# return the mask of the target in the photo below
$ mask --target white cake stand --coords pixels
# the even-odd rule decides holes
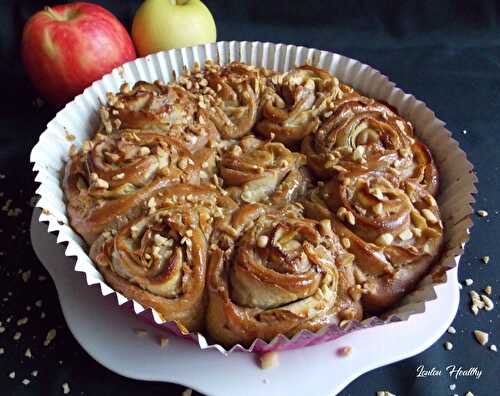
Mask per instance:
[[[69,328],[78,342],[94,359],[107,368],[123,376],[139,380],[172,382],[194,389],[204,394],[221,396],[258,395],[280,395],[294,396],[313,395],[324,396],[338,393],[352,381],[364,373],[376,368],[416,355],[429,347],[441,336],[451,323],[457,311],[459,300],[459,293],[456,268],[447,272],[448,278],[447,282],[436,287],[437,299],[427,303],[425,313],[413,315],[409,320],[355,332],[328,343],[279,353],[279,366],[268,370],[259,369],[255,354],[236,352],[227,357],[215,350],[201,350],[192,342],[170,335],[168,347],[160,348],[158,341],[158,331],[133,314],[118,306],[113,295],[103,297],[98,286],[88,287],[83,274],[75,271],[72,259],[65,256],[63,247],[56,244],[56,236],[47,233],[47,226],[38,222],[39,210],[34,211],[31,226],[32,245],[39,259],[51,275],[56,286],[63,313]],[[335,351],[342,346],[352,346],[352,353],[346,357],[339,357]],[[133,329],[148,329],[149,336],[139,337]]]

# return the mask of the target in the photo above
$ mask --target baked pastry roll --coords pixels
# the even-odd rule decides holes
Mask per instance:
[[[197,64],[192,71],[186,69],[177,82],[169,84],[138,82],[131,88],[125,83],[117,94],[108,94],[108,103],[100,107],[100,125],[95,136],[79,152],[72,154],[64,175],[63,186],[71,225],[91,246],[91,256],[108,283],[120,293],[158,311],[166,321],[176,321],[184,331],[207,331],[216,342],[231,346],[238,343],[248,345],[258,338],[268,341],[281,334],[291,337],[303,329],[315,331],[327,325],[380,313],[394,305],[420,281],[440,255],[444,229],[434,196],[438,188],[438,173],[428,147],[414,136],[412,125],[388,104],[361,95],[326,71],[306,64],[282,74],[237,62],[222,66],[207,62],[203,71]]]
[[[402,180],[412,179],[425,185],[431,195],[436,192],[438,183],[436,170],[429,150],[413,136],[413,128],[411,124],[386,105],[369,98],[364,97],[352,91],[340,94],[327,114],[330,116],[321,125],[316,134],[305,137],[302,143],[302,152],[308,157],[308,165],[316,176],[321,179],[328,179],[342,171],[364,170],[375,169],[380,172],[390,171],[395,176]]]
[[[249,204],[234,212],[229,223],[218,228],[210,257],[208,280],[209,303],[206,316],[208,333],[216,340],[226,345],[242,344],[247,345],[259,338],[269,341],[278,334],[293,335],[302,329],[317,330],[326,324],[337,323],[344,319],[361,319],[360,294],[355,284],[352,263],[354,257],[342,248],[328,220],[321,222],[304,218],[295,205],[280,209],[256,204]]]
[[[260,135],[288,145],[299,142],[306,136],[316,131],[320,123],[320,115],[327,110],[329,105],[341,91],[338,79],[334,77],[324,70],[308,65],[304,65],[281,75],[271,76],[272,85],[264,90],[263,94],[261,114],[263,118],[256,123],[255,128]]]
[[[133,212],[138,204],[147,199],[157,190],[173,183],[188,183],[197,184],[209,179],[215,168],[215,152],[208,148],[200,150],[194,157],[183,145],[161,133],[138,131],[123,131],[107,135],[98,133],[94,139],[85,142],[82,150],[71,157],[65,169],[63,184],[70,221],[73,228],[90,244],[107,228],[127,221],[128,216]]]
[[[279,203],[292,202],[304,194],[307,186],[311,182],[305,167],[306,159],[302,154],[290,151],[282,143],[272,142],[265,142],[252,136],[248,136],[241,139],[238,144],[232,146],[221,154],[220,169],[220,174],[223,179],[226,190],[234,199],[248,203],[267,201],[271,203]]]
[[[237,62],[233,62],[225,66],[221,66],[208,62],[203,72],[187,73],[181,77],[181,83],[193,92],[197,93],[201,98],[205,98],[208,103],[210,119],[216,126],[223,139],[236,139],[248,134],[256,121],[259,107],[261,87],[263,82],[260,69],[253,66]]]
[[[179,141],[190,150],[194,152],[218,140],[219,136],[214,124],[210,121],[207,108],[203,101],[178,84],[172,84],[164,85],[160,82],[150,83],[139,81],[131,89],[127,84],[123,84],[118,94],[108,93],[108,106],[103,106],[100,111],[101,121],[101,132],[111,133],[111,131],[127,129],[152,131],[164,134]]]
[[[235,204],[229,199],[219,194],[213,188],[180,184],[158,191],[140,207],[141,213],[135,219],[120,227],[104,233],[95,241],[91,248],[90,254],[106,280],[113,288],[127,297],[135,300],[147,307],[153,308],[167,321],[176,321],[181,328],[187,331],[197,331],[203,329],[206,300],[205,295],[205,278],[208,248],[214,220],[229,210],[233,210]]]
[[[365,312],[375,314],[380,313],[395,304],[399,299],[412,290],[427,272],[440,251],[443,235],[443,225],[440,219],[439,209],[433,196],[423,188],[419,189],[411,182],[406,182],[409,194],[375,172],[368,173],[343,173],[337,178],[333,178],[316,192],[315,196],[305,203],[308,215],[315,217],[317,213],[323,218],[330,209],[333,228],[338,235],[346,249],[355,256],[356,276],[363,288],[363,296],[362,301]],[[327,208],[321,206],[322,201],[326,204]]]

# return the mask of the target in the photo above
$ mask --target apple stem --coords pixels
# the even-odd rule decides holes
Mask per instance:
[[[51,7],[47,6],[45,6],[43,10],[49,14],[49,16],[58,21],[62,21],[64,20],[62,16],[54,11]]]
[[[190,0],[171,0],[172,4],[175,5],[184,5]]]

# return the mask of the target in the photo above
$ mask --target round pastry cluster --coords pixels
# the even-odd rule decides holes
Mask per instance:
[[[90,246],[90,255],[109,285],[126,296],[154,309],[167,321],[175,321],[185,331],[206,331],[215,341],[226,345],[249,344],[258,337],[268,341],[280,333],[290,337],[302,329],[314,330],[384,312],[409,292],[426,273],[439,254],[444,230],[434,196],[438,186],[438,175],[429,149],[414,137],[412,125],[388,105],[361,95],[326,71],[306,64],[283,74],[239,63],[222,66],[207,62],[204,69],[188,70],[173,84],[139,82],[131,88],[125,83],[117,94],[108,93],[108,103],[100,108],[100,127],[78,152],[73,153],[66,167],[63,184],[71,224]]]

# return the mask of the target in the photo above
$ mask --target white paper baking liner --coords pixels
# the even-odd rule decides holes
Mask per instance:
[[[258,338],[248,349],[239,344],[228,350],[220,345],[212,344],[201,333],[183,335],[196,341],[201,349],[213,348],[225,354],[238,350],[259,352],[271,350],[290,349],[327,341],[359,329],[405,319],[412,315],[425,313],[425,303],[435,298],[434,284],[446,281],[446,270],[456,265],[468,236],[474,200],[476,178],[473,172],[473,166],[445,126],[425,104],[396,87],[388,78],[376,70],[355,60],[330,52],[291,45],[255,42],[241,42],[234,41],[214,43],[162,52],[133,61],[115,69],[100,80],[95,82],[57,114],[44,131],[31,153],[30,161],[34,163],[35,181],[40,184],[36,192],[40,197],[36,206],[43,209],[38,221],[48,223],[48,232],[57,233],[57,243],[67,243],[65,255],[76,259],[75,270],[84,275],[88,286],[98,284],[103,295],[114,293],[118,304],[127,306],[137,314],[162,327],[181,335],[176,323],[163,323],[157,312],[125,297],[108,286],[89,258],[86,244],[69,226],[60,178],[71,144],[79,146],[94,132],[98,124],[98,110],[100,102],[106,102],[106,92],[117,92],[124,81],[131,85],[140,80],[170,82],[182,73],[183,66],[191,68],[197,63],[202,66],[208,58],[219,64],[238,61],[282,72],[303,64],[309,63],[327,70],[345,83],[366,95],[387,102],[398,109],[401,115],[413,123],[416,135],[431,148],[440,176],[440,193],[437,197],[444,225],[444,250],[442,258],[430,275],[425,278],[414,292],[405,297],[397,307],[384,315],[384,320],[375,317],[359,322],[351,322],[344,328],[329,326],[316,333],[302,331],[290,339],[280,335],[268,343]]]

